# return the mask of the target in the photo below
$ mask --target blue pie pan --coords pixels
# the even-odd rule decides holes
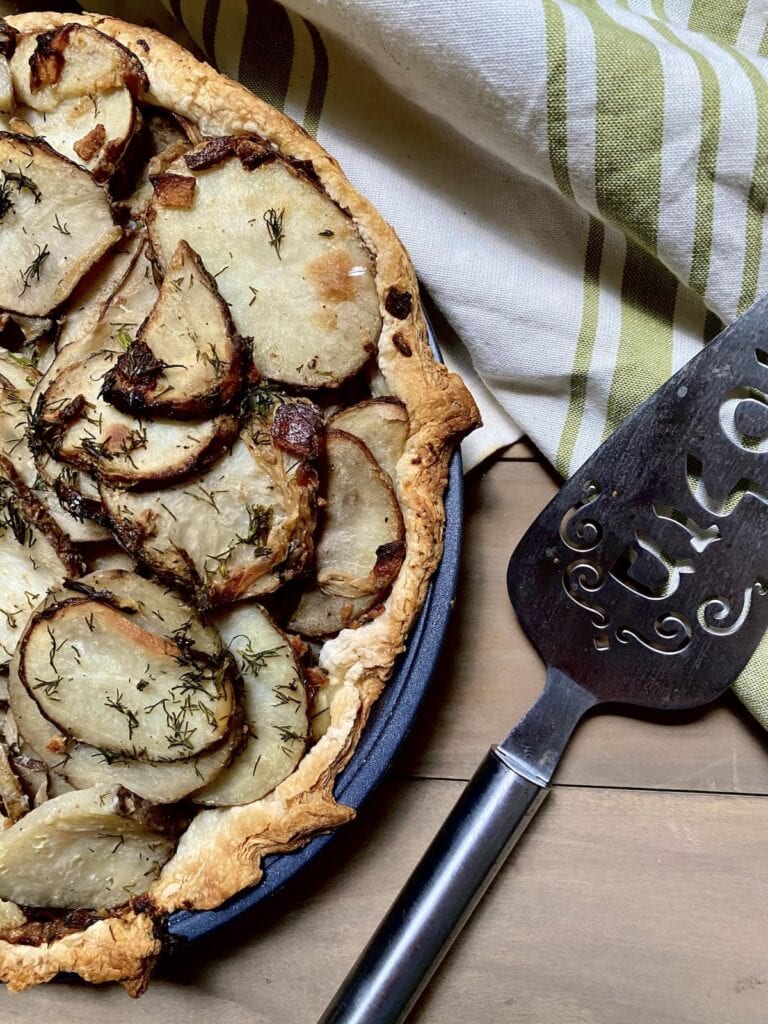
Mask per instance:
[[[449,481],[445,496],[446,524],[442,559],[431,582],[424,605],[409,635],[406,650],[397,662],[392,676],[372,711],[355,753],[336,781],[335,796],[340,803],[358,810],[384,777],[411,727],[425,697],[438,660],[451,613],[459,571],[463,513],[463,482],[461,456],[457,449],[452,458],[449,469]],[[169,932],[182,948],[188,943],[205,938],[264,903],[315,859],[339,834],[336,830],[316,837],[298,851],[265,858],[263,878],[257,886],[244,890],[215,910],[201,911],[178,911],[168,919]],[[430,344],[439,358],[440,354],[429,321]]]

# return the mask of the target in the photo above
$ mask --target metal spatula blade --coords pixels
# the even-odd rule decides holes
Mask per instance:
[[[490,751],[322,1019],[321,1024],[399,1024],[405,1017],[541,802],[568,739],[584,713],[598,703],[614,702],[666,709],[689,708],[709,702],[724,692],[748,661],[768,626],[768,296],[750,309],[642,405],[562,489],[532,525],[511,557],[506,575],[510,599],[527,634],[549,668],[542,696],[500,745]]]

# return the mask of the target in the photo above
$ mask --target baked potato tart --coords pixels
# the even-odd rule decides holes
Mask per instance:
[[[413,269],[393,230],[349,183],[333,158],[288,118],[151,29],[97,16],[33,12],[0,21],[0,630],[0,978],[17,991],[71,971],[92,982],[119,981],[132,996],[142,993],[163,946],[166,916],[180,909],[211,909],[260,879],[264,855],[290,851],[354,815],[334,798],[334,781],[351,756],[421,607],[441,554],[448,462],[457,443],[479,420],[464,386],[431,353]]]

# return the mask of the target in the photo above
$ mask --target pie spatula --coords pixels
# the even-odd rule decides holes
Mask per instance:
[[[673,710],[701,706],[722,694],[749,660],[768,625],[768,297],[753,306],[643,404],[580,469],[532,524],[512,556],[506,573],[509,596],[526,633],[547,664],[546,684],[536,703],[498,746],[492,748],[327,1010],[320,1024],[393,1024],[403,1021],[462,927],[540,805],[568,739],[585,712],[603,702]]]

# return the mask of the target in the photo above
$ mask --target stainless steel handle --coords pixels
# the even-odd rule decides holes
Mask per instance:
[[[487,755],[348,976],[318,1024],[400,1024],[407,1016],[436,969],[540,805],[549,789],[520,775],[500,759],[494,747]]]

